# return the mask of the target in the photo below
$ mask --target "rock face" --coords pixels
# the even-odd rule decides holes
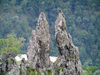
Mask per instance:
[[[79,55],[78,47],[74,46],[73,41],[72,43],[72,38],[70,34],[67,34],[66,29],[66,24],[64,14],[60,11],[62,10],[59,10],[58,17],[55,23],[55,33],[56,41],[59,51],[59,56],[56,62],[55,67],[55,68],[62,67],[64,68],[64,71],[63,72],[59,71],[58,75],[82,75],[81,62],[80,64]]]
[[[49,67],[50,65],[50,61],[49,57],[50,53],[50,40],[49,27],[48,22],[47,22],[45,14],[42,12],[41,13],[39,17],[38,22],[36,29],[37,41],[40,49],[38,53],[39,53],[39,55],[41,67]]]
[[[19,69],[18,65],[14,65],[12,69],[11,68],[11,72],[10,70],[7,75],[20,75],[20,67]]]
[[[29,44],[27,54],[28,60],[28,64],[30,64],[35,68],[36,68],[36,64],[37,64],[39,58],[38,57],[39,46],[36,39],[36,34],[34,29],[32,32],[32,36],[29,41]]]
[[[42,68],[46,68],[50,67],[50,61],[49,57],[50,53],[50,40],[49,27],[48,22],[47,22],[45,14],[42,12],[41,13],[39,17],[38,22],[36,29],[37,30],[33,30],[32,33],[32,37],[30,38],[28,50],[27,54],[28,58],[28,60],[29,62],[27,63],[32,64],[33,67],[37,69],[41,68],[44,69]]]
[[[0,70],[0,75],[19,75],[20,74],[20,70],[18,65],[15,60],[11,55],[8,55],[4,60],[3,57],[1,62],[2,64],[0,66],[1,67]]]

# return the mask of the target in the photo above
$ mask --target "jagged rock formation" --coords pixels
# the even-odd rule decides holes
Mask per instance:
[[[12,67],[11,71],[8,72],[7,75],[20,75],[20,69],[18,65],[13,65],[13,69]]]
[[[66,29],[66,24],[64,14],[60,11],[62,10],[59,10],[58,17],[55,23],[55,33],[56,41],[59,51],[59,56],[56,62],[55,67],[55,68],[62,67],[64,68],[64,71],[63,72],[59,71],[58,75],[82,75],[81,62],[80,64],[79,54],[78,47],[74,46],[73,41],[72,43],[72,38],[70,34],[67,34]]]
[[[27,64],[26,66],[27,63],[25,59],[26,58],[23,58],[20,65],[20,75],[27,75]]]
[[[49,26],[47,21],[46,18],[45,14],[42,11],[39,17],[38,22],[38,23],[36,28],[37,29],[32,31],[32,35],[29,41],[29,44],[27,52],[28,61],[25,61],[25,59],[23,59],[19,67],[13,58],[9,56],[5,62],[4,60],[4,63],[0,63],[0,72],[1,70],[0,74],[5,75],[4,73],[5,71],[7,75],[29,75],[29,72],[34,72],[31,74],[35,73],[37,75],[82,75],[81,62],[80,64],[79,56],[79,52],[77,47],[73,45],[72,38],[70,34],[67,34],[66,29],[66,24],[65,20],[64,15],[61,11],[60,9],[59,12],[58,17],[55,24],[55,35],[56,41],[59,51],[59,56],[57,60],[54,65],[51,65],[49,57],[50,55],[50,41]],[[3,64],[3,66],[1,65]],[[2,72],[3,70],[3,74]],[[39,73],[41,74],[38,74]]]
[[[36,63],[37,65],[38,59],[39,59],[37,53],[38,55],[39,47],[39,46],[36,39],[36,34],[34,29],[32,32],[32,36],[29,41],[28,51],[27,52],[28,60],[28,64],[31,64],[35,69],[36,67]]]
[[[48,22],[47,22],[45,14],[42,12],[39,17],[38,22],[36,29],[37,41],[40,48],[39,55],[41,67],[49,67],[50,65],[50,61],[49,57],[50,53],[50,40],[49,27]]]
[[[28,62],[30,65],[31,63],[33,67],[37,69],[49,68],[50,66],[50,61],[49,57],[50,51],[50,40],[49,27],[48,22],[47,22],[45,14],[42,12],[41,13],[39,17],[38,22],[36,29],[37,30],[33,30],[32,33],[32,37],[30,38],[28,50],[27,54],[28,58]]]
[[[14,58],[10,55],[9,54],[6,58],[2,58],[1,64],[0,67],[1,67],[0,70],[0,75],[19,75],[20,73],[20,69]]]

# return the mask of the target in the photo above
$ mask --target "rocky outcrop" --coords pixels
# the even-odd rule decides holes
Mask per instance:
[[[8,72],[7,75],[20,75],[20,69],[18,65],[14,65],[12,69],[10,69],[12,70]]]
[[[36,33],[34,29],[32,32],[32,36],[29,41],[28,51],[27,52],[28,62],[29,66],[30,64],[35,68],[36,68],[36,64],[37,64],[39,58],[38,57],[38,52],[40,48],[39,47],[38,42],[37,44]]]
[[[27,54],[28,58],[28,63],[32,65],[32,66],[38,70],[40,69],[49,68],[50,66],[50,61],[49,57],[50,51],[50,40],[49,27],[48,22],[47,22],[45,14],[42,12],[41,13],[39,17],[38,22],[36,29],[37,30],[33,30],[32,33],[32,37],[30,38],[28,50]]]
[[[39,17],[38,22],[36,29],[37,40],[40,50],[38,52],[40,60],[40,64],[42,64],[39,66],[44,67],[49,67],[50,65],[50,61],[49,57],[50,53],[50,40],[49,27],[48,22],[47,22],[45,14],[42,12],[41,13]]]
[[[55,33],[56,41],[59,51],[59,56],[55,64],[55,68],[63,67],[64,69],[62,73],[61,69],[58,73],[58,75],[82,75],[81,62],[80,64],[79,54],[78,47],[74,46],[73,41],[72,43],[72,38],[70,34],[67,34],[66,29],[66,24],[64,15],[61,10],[59,10],[58,17],[55,23]]]
[[[13,57],[9,54],[9,55],[4,58],[2,55],[2,59],[0,63],[1,64],[0,67],[0,75],[19,75],[20,73],[20,68]]]
[[[60,9],[59,12],[58,17],[55,23],[55,36],[57,45],[59,52],[59,56],[55,63],[51,65],[50,58],[49,59],[50,55],[50,41],[49,26],[47,21],[46,18],[45,14],[42,11],[39,17],[37,25],[35,30],[32,31],[32,35],[29,41],[29,47],[28,45],[27,55],[28,61],[25,61],[25,59],[22,59],[22,61],[20,65],[21,66],[18,66],[14,59],[10,56],[8,56],[6,60],[2,63],[1,61],[0,64],[0,73],[1,75],[5,75],[4,72],[8,74],[6,75],[29,75],[34,73],[34,75],[36,74],[37,75],[82,75],[81,63],[79,58],[79,54],[78,47],[74,46],[73,41],[72,43],[72,38],[70,34],[67,34],[66,29],[66,24],[64,15],[61,11]]]

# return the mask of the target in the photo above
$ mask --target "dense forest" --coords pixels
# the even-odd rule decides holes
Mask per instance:
[[[59,9],[61,9],[64,13],[65,15],[67,28],[66,31],[71,34],[75,45],[79,47],[80,54],[80,58],[83,66],[88,66],[86,65],[92,66],[90,65],[99,66],[100,68],[100,0],[0,0],[0,38],[6,38],[8,34],[13,34],[16,38],[23,37],[27,40],[24,42],[24,46],[21,50],[21,53],[26,53],[27,48],[29,41],[28,43],[31,33],[31,31],[36,28],[37,20],[39,15],[42,10],[46,14],[48,22],[49,22],[51,38],[51,55],[56,56],[58,55],[58,50],[55,43],[55,22],[57,16],[58,10]]]

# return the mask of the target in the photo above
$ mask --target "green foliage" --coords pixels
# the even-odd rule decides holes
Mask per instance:
[[[59,67],[55,69],[55,75],[58,75],[59,71],[62,71],[63,73],[64,69],[63,67]]]
[[[83,69],[82,75],[88,75],[88,72],[84,70]]]
[[[72,61],[73,61],[73,58],[71,57],[67,57],[67,60]]]
[[[13,64],[13,61],[9,59],[7,60],[8,62],[8,64]]]
[[[8,37],[4,39],[0,39],[1,53],[2,55],[6,55],[6,57],[9,53],[10,54],[13,56],[14,56],[18,53],[20,52],[20,48],[23,46],[22,41],[26,40],[23,38],[16,38],[12,35],[10,34],[6,36]]]
[[[31,66],[27,69],[27,75],[36,75],[35,69]]]
[[[16,61],[18,64],[19,66],[21,63],[21,61]]]
[[[44,74],[47,75],[52,75],[52,71],[47,69],[47,70],[44,71]]]
[[[37,75],[41,75],[38,71],[37,74]]]
[[[52,72],[54,72],[54,75],[58,75],[58,74],[60,70],[63,71],[64,71],[64,68],[63,67],[59,67],[59,68],[51,70],[52,69],[48,69],[44,70],[44,75],[52,75]],[[36,75],[41,75],[39,71],[38,73],[31,65],[27,70],[27,75],[35,75],[38,74]],[[22,73],[22,75],[23,75],[23,74]]]
[[[89,75],[93,75],[93,73],[99,68],[95,66],[86,66],[88,67],[83,67],[83,70],[86,70],[82,72],[84,73],[82,74],[86,74],[85,73]],[[87,72],[86,73],[86,71],[87,71]]]

